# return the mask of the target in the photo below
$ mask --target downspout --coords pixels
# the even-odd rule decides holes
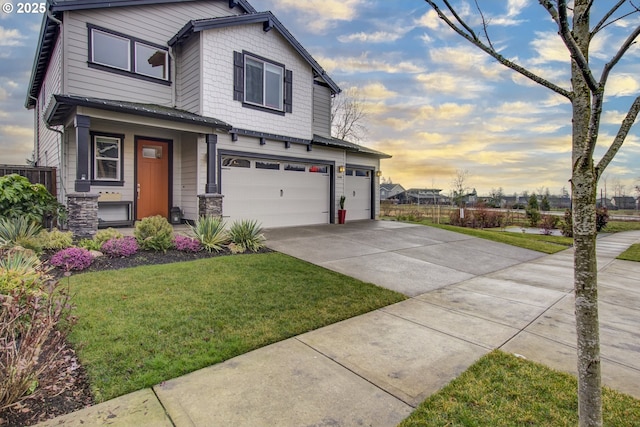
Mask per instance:
[[[172,108],[176,108],[177,96],[177,69],[175,57],[173,53],[174,48],[170,47],[168,52],[171,63],[171,76],[173,89],[171,92],[172,99],[171,100],[171,104]]]
[[[34,150],[33,154],[34,160],[34,166],[38,166],[39,162],[39,137],[40,121],[40,117],[39,104],[38,99],[27,93],[28,98],[34,101],[35,106],[34,111],[34,122],[35,126],[34,137]]]

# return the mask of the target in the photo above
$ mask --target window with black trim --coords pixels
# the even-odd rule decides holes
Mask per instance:
[[[287,70],[284,65],[247,52],[234,52],[234,100],[240,101],[246,106],[281,113],[292,113],[292,97],[293,93],[292,86],[293,75],[291,70]]]
[[[105,185],[123,185],[123,146],[124,136],[120,135],[100,133],[92,133],[92,180],[97,181]]]
[[[169,81],[169,57],[167,48],[137,39],[136,38],[88,24],[89,40],[89,65],[110,71],[129,74],[147,79]]]

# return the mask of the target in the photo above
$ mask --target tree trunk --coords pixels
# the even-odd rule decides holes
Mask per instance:
[[[572,101],[573,115],[572,156],[573,165],[572,176],[572,196],[574,247],[574,283],[576,326],[577,334],[579,423],[580,427],[593,426],[602,426],[601,375],[597,285],[596,233],[596,198],[597,178],[589,145],[589,124],[591,116],[591,92],[576,62],[572,60],[572,81],[574,96]],[[574,9],[573,34],[584,56],[588,60],[589,37],[588,0],[576,0]]]

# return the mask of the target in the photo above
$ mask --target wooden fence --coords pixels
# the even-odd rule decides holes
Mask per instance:
[[[35,167],[20,165],[0,165],[0,176],[3,176],[13,174],[18,174],[27,178],[30,182],[34,184],[38,183],[44,185],[52,195],[57,196],[56,172],[56,168],[52,167]]]

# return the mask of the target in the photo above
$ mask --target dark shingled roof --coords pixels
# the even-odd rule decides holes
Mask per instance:
[[[44,116],[47,123],[52,126],[64,124],[68,116],[75,107],[80,106],[130,114],[166,120],[197,125],[208,126],[220,129],[229,130],[233,127],[227,123],[217,119],[203,116],[186,111],[158,105],[84,97],[69,95],[62,95],[58,94],[53,96],[53,102],[51,102]]]
[[[353,143],[343,140],[335,138],[326,138],[318,135],[314,135],[312,143],[316,145],[321,145],[329,147],[336,148],[345,149],[346,151],[370,155],[380,158],[391,158],[392,156],[363,146],[358,144]]]

